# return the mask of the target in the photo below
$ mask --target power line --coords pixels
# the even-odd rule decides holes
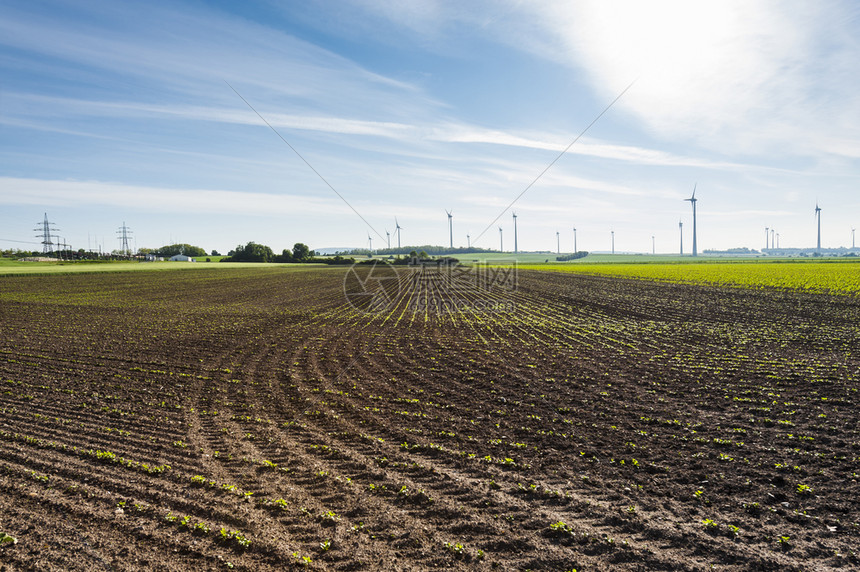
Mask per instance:
[[[234,92],[293,152],[316,174],[318,178],[336,194],[380,239],[383,239],[382,235],[352,206],[340,192],[331,185],[328,180],[324,178],[320,172],[315,169],[307,159],[292,145],[233,87],[230,83],[225,80],[225,82]]]
[[[569,145],[564,149],[536,176],[510,204],[501,211],[498,215],[476,238],[476,242],[525,194],[532,186],[536,184],[549,169],[590,129],[604,114],[608,112],[621,97],[635,84],[636,80],[633,80],[625,89],[620,92],[616,98],[605,107],[573,140]]]
[[[11,239],[0,238],[0,242],[10,242],[26,244],[41,244],[40,242],[28,241],[23,241],[19,240]]]

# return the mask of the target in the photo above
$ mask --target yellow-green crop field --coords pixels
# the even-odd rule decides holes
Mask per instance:
[[[784,288],[855,295],[860,294],[860,261],[843,262],[829,261],[782,261],[778,262],[714,262],[671,264],[652,263],[648,264],[592,264],[558,265],[551,264],[521,265],[519,269],[531,269],[548,271],[603,275],[678,283],[704,283],[753,288]]]

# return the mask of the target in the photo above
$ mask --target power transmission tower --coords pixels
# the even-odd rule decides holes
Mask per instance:
[[[130,228],[126,226],[124,220],[122,225],[117,231],[118,238],[122,243],[121,250],[120,248],[121,253],[127,256],[131,256],[130,248],[128,242],[129,237],[131,236],[132,232]]]
[[[58,230],[48,219],[45,212],[43,221],[41,223],[37,223],[38,226],[33,230],[40,233],[36,236],[42,238],[41,243],[43,246],[43,254],[47,254],[53,251],[52,233]]]
[[[71,259],[71,254],[69,251],[69,246],[66,242],[66,239],[58,236],[55,236],[58,249],[58,257],[61,259]]]

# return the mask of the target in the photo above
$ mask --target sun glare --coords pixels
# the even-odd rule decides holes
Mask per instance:
[[[766,14],[764,8],[729,2],[694,2],[670,0],[659,2],[596,2],[583,4],[564,16],[569,25],[565,33],[578,61],[607,92],[620,89],[632,80],[638,78],[634,96],[621,103],[653,125],[663,128],[688,129],[691,122],[701,122],[700,128],[717,115],[731,113],[730,101],[736,113],[757,104],[747,96],[765,81],[774,54],[778,55],[780,47],[772,44],[772,32],[779,24],[778,19]],[[716,111],[711,117],[702,117],[702,109]]]

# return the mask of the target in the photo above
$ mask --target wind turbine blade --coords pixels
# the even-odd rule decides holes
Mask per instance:
[[[698,183],[694,183],[694,190],[693,190],[691,199],[695,200],[695,195],[697,184]]]

